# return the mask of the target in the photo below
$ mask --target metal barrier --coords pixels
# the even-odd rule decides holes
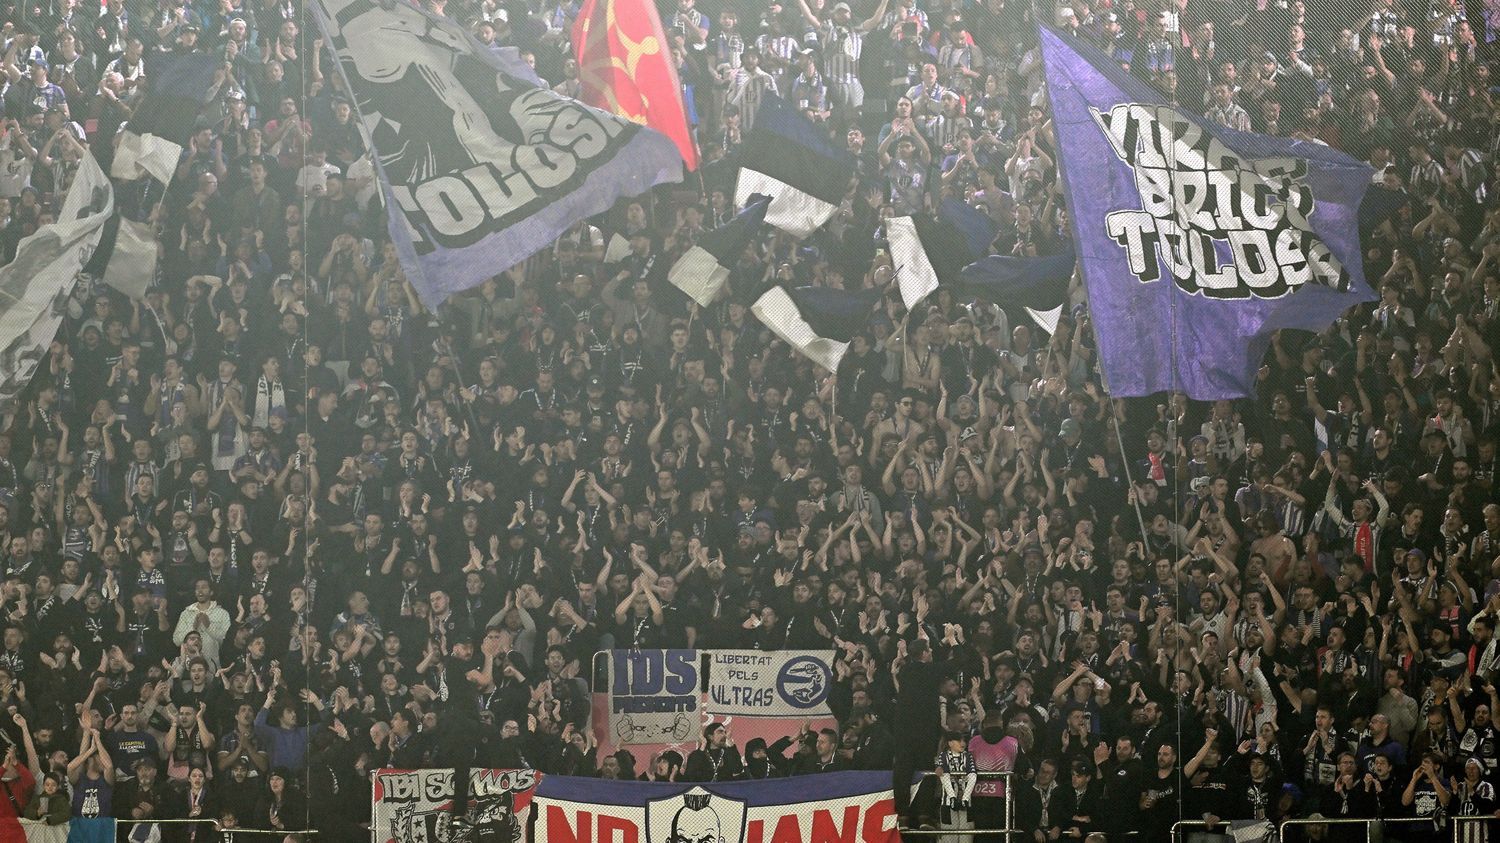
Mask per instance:
[[[991,834],[1009,836],[1017,830],[1014,826],[1014,801],[1012,797],[1012,779],[1015,775],[1014,771],[982,771],[975,774],[981,779],[998,779],[1003,781],[1004,823],[1002,828],[932,829],[898,827],[898,833],[903,837],[928,837],[957,836],[968,837]],[[934,771],[923,771],[923,781],[941,775]],[[941,794],[939,794],[939,805],[941,808]]]
[[[1202,820],[1179,820],[1172,825],[1169,831],[1169,839],[1170,843],[1179,843],[1179,831],[1183,829],[1197,828],[1202,829],[1208,829],[1208,823]],[[1214,825],[1226,825],[1222,822]]]
[[[116,819],[117,830],[128,833],[137,826],[196,825],[210,826],[199,839],[203,841],[226,841],[225,831],[216,819],[210,818],[184,818],[168,819],[164,818],[145,820],[123,819]]]
[[[1450,816],[1449,820],[1453,825],[1453,838],[1456,843],[1483,843],[1491,838],[1490,829],[1485,827],[1485,823],[1500,823],[1499,819],[1492,815],[1473,815],[1471,816]],[[1473,826],[1477,825],[1480,827],[1470,832],[1466,832],[1465,826]]]
[[[254,839],[258,837],[263,841],[268,837],[275,841],[280,841],[289,838],[296,840],[304,840],[315,838],[318,833],[316,829],[307,829],[290,831],[285,830],[238,828],[223,828],[216,819],[178,818],[174,819],[154,819],[148,820],[116,819],[117,828],[127,831],[139,825],[180,825],[195,824],[211,826],[209,834],[201,839],[205,841],[221,841],[229,843],[237,839]]]
[[[1338,825],[1364,825],[1365,837],[1367,841],[1371,839],[1371,831],[1375,823],[1379,823],[1383,820],[1364,818],[1325,818],[1321,817],[1316,819],[1308,818],[1293,818],[1283,820],[1277,828],[1278,836],[1285,842],[1288,830],[1303,827]],[[1298,839],[1308,839],[1305,834]]]
[[[1383,828],[1387,826],[1408,825],[1432,825],[1432,819],[1419,817],[1391,817],[1389,818],[1296,818],[1283,820],[1277,828],[1278,836],[1282,843],[1286,843],[1288,830],[1303,827],[1339,825],[1365,825],[1365,839],[1369,841],[1377,838],[1374,832],[1377,827]],[[1492,817],[1450,817],[1445,818],[1449,821],[1495,819]],[[1453,838],[1456,842],[1460,840],[1457,822],[1452,824]],[[1293,839],[1304,840],[1310,839],[1304,834]]]

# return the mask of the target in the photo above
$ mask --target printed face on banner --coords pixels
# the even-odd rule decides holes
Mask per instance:
[[[746,810],[744,802],[717,794],[712,794],[700,787],[695,788],[675,796],[648,802],[646,818],[646,843],[740,843],[744,834]]]
[[[336,31],[335,46],[350,78],[358,79],[359,111],[404,214],[417,254],[471,245],[489,234],[537,211],[539,205],[582,182],[598,159],[608,159],[627,141],[634,126],[503,74],[473,54],[464,30],[404,4],[371,3],[366,0],[326,0],[325,5]]]
[[[1142,209],[1113,211],[1106,216],[1105,231],[1126,253],[1130,272],[1142,283],[1159,281],[1163,266],[1182,290],[1216,299],[1279,298],[1310,284],[1346,291],[1351,283],[1348,271],[1314,232],[1309,221],[1316,207],[1305,161],[1289,157],[1252,158],[1239,155],[1169,105],[1125,103],[1104,111],[1090,107],[1090,113],[1118,158],[1132,170]]]

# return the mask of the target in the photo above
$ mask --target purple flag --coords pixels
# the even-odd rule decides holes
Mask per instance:
[[[609,209],[618,198],[641,194],[654,185],[682,180],[682,161],[672,142],[660,133],[540,87],[535,76],[511,55],[496,54],[453,20],[428,13],[415,5],[364,0],[320,0],[309,7],[336,56],[372,150],[387,210],[390,234],[423,302],[433,309],[452,294],[477,285],[541,250],[579,220]]]
[[[1252,396],[1256,372],[1274,331],[1285,328],[1322,330],[1350,306],[1375,298],[1364,279],[1358,232],[1358,210],[1373,171],[1369,166],[1322,144],[1230,131],[1171,105],[1097,49],[1044,26],[1040,35],[1063,179],[1104,371],[1112,394],[1128,398],[1177,389],[1198,400]]]

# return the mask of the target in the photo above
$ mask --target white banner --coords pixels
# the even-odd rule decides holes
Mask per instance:
[[[828,695],[833,683],[834,650],[793,650],[773,652],[750,650],[716,650],[710,652],[708,672],[707,712],[714,716],[785,717],[811,718],[829,716]]]

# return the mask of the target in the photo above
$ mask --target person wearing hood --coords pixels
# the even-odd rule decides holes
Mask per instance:
[[[682,769],[684,760],[680,753],[673,750],[667,750],[653,760],[650,770],[640,776],[640,781],[671,782],[676,782]],[[765,741],[761,741],[762,747]]]
[[[745,747],[745,778],[753,780],[776,778],[784,775],[785,759],[783,754],[786,747],[790,745],[790,738],[782,738],[775,743],[776,750],[774,755],[764,738],[757,737],[749,740]]]
[[[1004,725],[1003,713],[999,711],[987,712],[982,722],[980,732],[968,740],[968,749],[981,776],[974,789],[971,809],[969,815],[977,829],[998,829],[1004,827],[1005,804],[1010,782],[1009,778],[984,776],[988,773],[1006,773],[1014,770],[1016,760],[1022,748],[1020,736],[1025,735],[1029,744],[1030,729],[1019,725],[1007,732]]]

